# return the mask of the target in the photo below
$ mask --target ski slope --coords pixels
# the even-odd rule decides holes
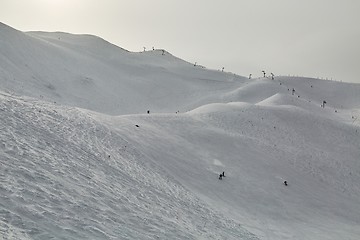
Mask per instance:
[[[184,61],[173,56],[167,52],[163,55],[161,50],[137,53],[128,52],[97,37],[88,35],[73,35],[65,33],[51,33],[35,32],[25,33],[14,30],[7,26],[0,25],[0,70],[1,76],[0,83],[7,92],[30,96],[56,102],[63,105],[80,107],[112,115],[140,113],[145,113],[149,108],[153,111],[164,112],[188,111],[210,101],[220,101],[220,95],[248,80],[247,79],[230,73],[226,74],[217,71],[207,70]]]
[[[138,53],[129,52],[95,36],[37,32],[23,33],[0,23],[0,162],[0,236],[4,239],[272,239],[359,239],[360,231],[360,85],[306,78],[288,77],[249,79],[233,74],[197,67],[160,50]],[[226,172],[222,181],[217,178],[222,171]],[[324,108],[320,107],[323,100],[327,102]]]
[[[243,229],[239,224],[215,211],[179,183],[143,152],[139,150],[118,132],[92,119],[85,113],[77,109],[51,105],[40,101],[16,99],[5,95],[1,97],[1,120],[3,124],[1,138],[1,157],[2,163],[1,184],[1,217],[0,234],[6,239],[179,239],[218,239],[224,237],[229,238],[257,239],[254,235]]]

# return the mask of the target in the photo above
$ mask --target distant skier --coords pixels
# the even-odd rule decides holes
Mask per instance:
[[[272,80],[274,80],[274,74],[272,72],[271,75]]]
[[[323,100],[321,107],[324,108],[326,103],[328,102],[324,101]]]
[[[219,176],[219,180],[222,180],[222,176],[223,178],[222,174],[222,172]]]
[[[225,177],[224,170],[222,173],[222,177]]]
[[[252,78],[252,74],[250,74],[249,77],[250,80]]]
[[[284,185],[287,186],[288,185],[286,180],[285,182],[284,180]]]
[[[266,76],[266,72],[264,71],[262,71],[264,75],[264,79]]]
[[[294,87],[292,90],[292,95],[294,95],[295,91]]]
[[[147,114],[150,114],[150,110],[147,110]]]

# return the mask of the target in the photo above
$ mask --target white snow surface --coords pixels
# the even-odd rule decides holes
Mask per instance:
[[[137,53],[129,52],[94,36],[63,33],[21,32],[0,23],[0,239],[262,239],[266,240],[291,239],[336,240],[341,239],[360,240],[360,85],[306,78],[284,77],[249,79],[233,74],[199,67],[175,57],[166,51],[158,50]],[[218,177],[224,170],[225,176],[221,181]],[[319,105],[326,101],[324,108]]]

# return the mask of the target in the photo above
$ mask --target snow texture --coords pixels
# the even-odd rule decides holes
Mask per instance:
[[[182,60],[161,49],[138,53],[129,52],[92,35],[74,35],[66,33],[22,32],[0,23],[0,239],[270,239],[358,240],[360,233],[360,85],[306,78],[284,77],[249,79],[230,73],[206,69]],[[217,179],[224,170],[226,176],[221,180]]]

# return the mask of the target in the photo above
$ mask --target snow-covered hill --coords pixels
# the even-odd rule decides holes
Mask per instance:
[[[88,35],[75,35],[64,33],[51,33],[37,32],[23,33],[4,25],[0,25],[0,70],[1,76],[0,83],[4,90],[47,100],[70,106],[77,106],[112,115],[121,114],[143,113],[149,110],[159,112],[167,112],[186,111],[210,101],[220,101],[223,93],[238,86],[248,79],[232,74],[225,74],[218,71],[207,70],[184,61],[173,56],[166,51],[158,50],[138,53],[128,52],[97,37]]]
[[[197,67],[160,50],[138,53],[129,52],[94,36],[36,32],[24,33],[0,24],[0,163],[0,236],[4,239],[315,239],[360,239],[360,85],[305,78],[277,77],[273,80],[265,78],[250,80],[233,74]],[[217,178],[222,171],[226,172],[222,181]]]

